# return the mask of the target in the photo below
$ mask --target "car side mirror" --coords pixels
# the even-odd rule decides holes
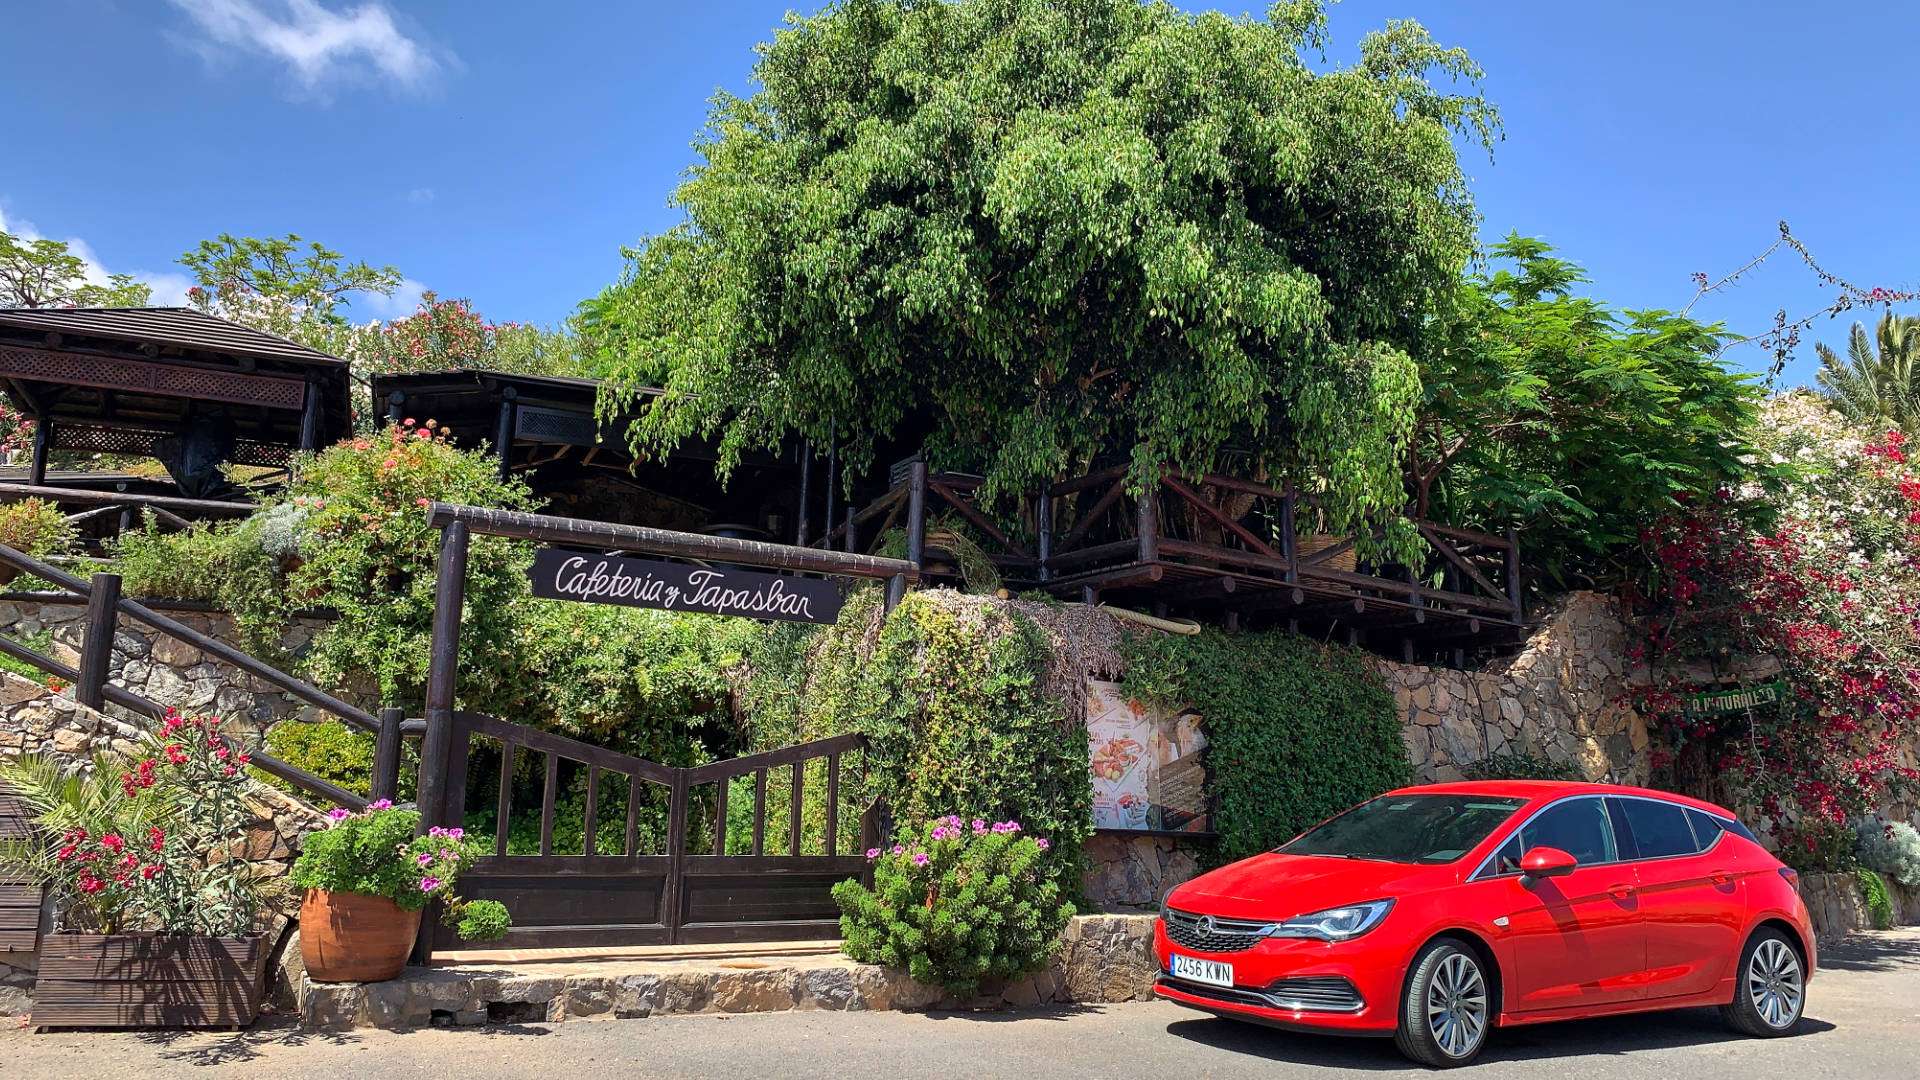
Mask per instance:
[[[1536,878],[1548,878],[1562,876],[1571,872],[1578,866],[1577,860],[1570,854],[1560,849],[1543,846],[1537,846],[1527,850],[1521,858],[1521,870],[1524,876]]]

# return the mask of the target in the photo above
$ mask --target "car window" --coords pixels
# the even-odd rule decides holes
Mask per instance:
[[[1519,873],[1521,869],[1520,863],[1524,852],[1520,833],[1516,833],[1503,844],[1494,856],[1491,872],[1495,874],[1508,874]]]
[[[1703,851],[1712,847],[1718,840],[1722,832],[1726,830],[1726,825],[1718,818],[1693,808],[1687,808],[1686,813],[1689,823],[1692,827],[1699,849]]]
[[[1586,797],[1559,803],[1540,813],[1521,830],[1521,842],[1523,850],[1539,847],[1557,848],[1571,854],[1581,866],[1618,861],[1614,834],[1602,801],[1599,797]]]
[[[1393,794],[1370,800],[1310,830],[1278,849],[1282,854],[1331,856],[1405,863],[1440,864],[1458,860],[1507,822],[1526,801],[1520,798],[1437,793],[1433,794]]]
[[[1683,807],[1667,802],[1634,798],[1618,800],[1628,822],[1639,859],[1649,859],[1694,854],[1700,849]]]

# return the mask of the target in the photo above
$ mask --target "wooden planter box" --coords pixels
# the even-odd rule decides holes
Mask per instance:
[[[269,944],[263,937],[215,938],[128,934],[119,935],[49,934],[42,937],[39,968],[30,1023],[37,1027],[244,1028],[257,1018],[265,986]]]

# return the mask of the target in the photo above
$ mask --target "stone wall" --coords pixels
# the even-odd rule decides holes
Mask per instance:
[[[220,715],[261,731],[279,720],[303,715],[305,704],[230,666],[213,660],[194,647],[125,618],[117,627],[108,680],[160,704],[192,713]],[[39,651],[76,668],[84,635],[85,609],[81,604],[0,600],[0,633],[31,644],[50,630],[52,643]],[[197,632],[242,649],[232,616],[217,613],[174,612],[169,615]],[[281,644],[291,656],[303,651],[326,622],[303,617],[292,622]]]
[[[1082,884],[1086,897],[1110,911],[1152,911],[1168,890],[1196,875],[1208,841],[1165,834],[1132,834],[1120,832],[1099,832],[1089,839],[1084,848],[1086,864]]]
[[[1586,592],[1573,594],[1544,617],[1539,628],[1516,655],[1475,672],[1380,661],[1376,664],[1401,709],[1409,756],[1419,783],[1462,779],[1462,769],[1488,758],[1525,752],[1574,767],[1585,779],[1644,785],[1649,776],[1649,735],[1643,718],[1619,701],[1642,674],[1631,669],[1627,629],[1612,599]]]
[[[1875,929],[1864,892],[1854,874],[1832,873],[1804,873],[1799,876],[1799,891],[1808,911],[1817,941],[1825,942],[1853,933]],[[1895,925],[1920,925],[1920,890],[1909,889],[1889,880],[1887,884]]]

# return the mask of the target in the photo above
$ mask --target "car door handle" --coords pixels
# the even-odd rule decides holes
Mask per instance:
[[[1609,887],[1608,892],[1614,897],[1618,899],[1626,899],[1632,896],[1636,891],[1635,887],[1631,884],[1621,883]]]
[[[1707,875],[1710,882],[1715,885],[1722,885],[1726,884],[1732,880],[1734,875],[1731,871],[1723,870],[1717,870],[1711,872]]]

